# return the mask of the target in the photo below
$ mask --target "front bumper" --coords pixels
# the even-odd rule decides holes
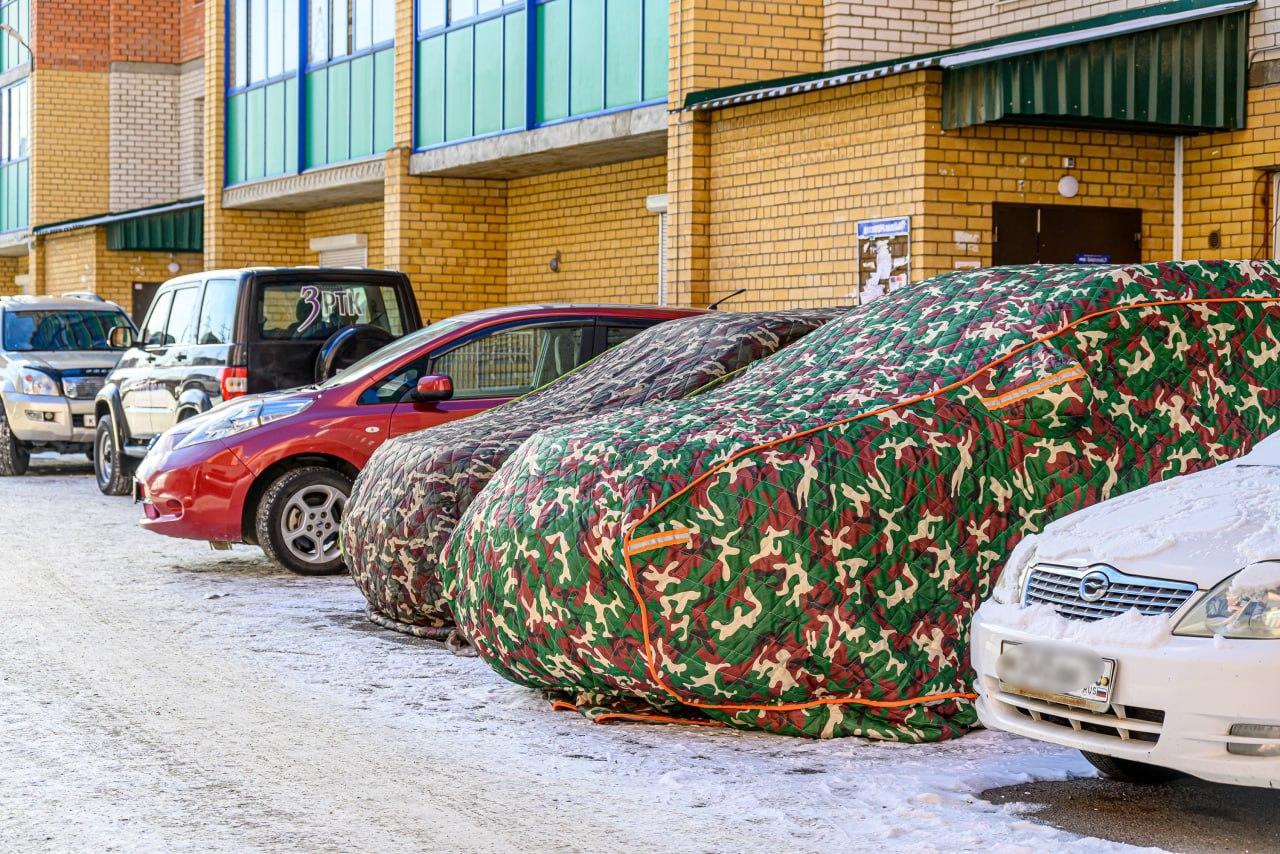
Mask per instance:
[[[1002,692],[996,674],[996,660],[1005,641],[1026,642],[1044,639],[994,623],[980,612],[972,627],[972,661],[978,675],[978,712],[985,726],[1076,749],[1166,767],[1215,782],[1280,789],[1280,757],[1243,756],[1227,752],[1229,742],[1280,744],[1280,739],[1265,740],[1230,737],[1232,724],[1280,724],[1280,642],[1167,637],[1157,647],[1137,649],[1112,644],[1090,647],[1094,653],[1117,662],[1111,711],[1099,714]]]
[[[34,444],[71,443],[93,445],[95,434],[94,401],[90,399],[72,401],[65,397],[53,396],[27,395],[14,393],[5,395],[4,400],[6,415],[11,431],[21,441]]]
[[[166,434],[151,449],[135,474],[135,499],[141,501],[144,515],[139,524],[148,530],[173,537],[221,542],[243,542],[243,512],[246,498],[253,481],[253,475],[235,454],[220,442],[211,442],[177,450],[173,448],[174,439]]]

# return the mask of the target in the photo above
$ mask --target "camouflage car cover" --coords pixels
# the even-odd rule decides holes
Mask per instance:
[[[445,581],[460,627],[498,673],[593,715],[649,713],[815,737],[858,735],[902,741],[944,740],[975,724],[966,638],[970,617],[1017,540],[1068,512],[1144,485],[1240,456],[1275,426],[1280,407],[1280,267],[1271,263],[1221,262],[1137,266],[1000,268],[943,275],[850,311],[779,356],[759,362],[734,382],[687,401],[647,406],[539,433],[514,454],[463,518],[445,556]]]
[[[605,353],[573,373],[532,394],[467,419],[388,441],[376,452],[356,482],[345,511],[343,538],[349,570],[368,602],[370,618],[384,626],[426,636],[440,636],[433,628],[452,626],[452,613],[442,595],[437,559],[461,515],[513,450],[538,430],[626,406],[679,398],[782,348],[840,314],[835,308],[765,313],[710,312],[660,324]]]

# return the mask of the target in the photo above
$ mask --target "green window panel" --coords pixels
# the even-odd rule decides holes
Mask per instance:
[[[445,142],[444,123],[445,95],[445,38],[441,35],[421,41],[418,46],[417,117],[416,137],[420,146],[436,145]]]
[[[668,65],[669,37],[669,0],[643,0],[644,6],[643,61],[643,81],[642,98],[647,101],[667,98],[669,84]]]
[[[285,127],[286,121],[285,88],[281,83],[267,87],[264,91],[265,110],[264,119],[264,176],[281,175],[286,169],[286,158]]]
[[[373,107],[374,103],[374,61],[372,55],[366,55],[352,61],[351,67],[350,147],[349,155],[352,159],[366,157],[374,152]]]
[[[644,34],[643,5],[632,0],[609,0],[604,38],[607,49],[605,57],[605,107],[612,108],[640,102],[643,98],[642,75],[642,62]]]
[[[26,228],[30,226],[29,211],[29,198],[30,164],[29,160],[25,160],[17,164],[18,195],[18,205],[14,228]]]
[[[445,72],[445,136],[448,141],[470,137],[473,133],[474,41],[474,28],[467,28],[446,33]]]
[[[107,224],[107,249],[115,251],[146,251],[203,252],[203,205],[175,211],[140,215]]]
[[[325,164],[328,160],[328,69],[319,69],[308,74],[306,80],[306,114],[307,118],[306,137],[306,163],[308,167]]]
[[[545,122],[569,117],[570,0],[552,0],[537,7],[536,38],[538,55],[536,63],[535,94],[535,122]]]
[[[504,97],[504,129],[516,129],[526,127],[526,58],[527,50],[526,15],[523,11],[505,16],[504,73],[505,82]]]
[[[350,159],[351,85],[351,65],[348,63],[330,66],[328,78],[328,120],[327,125],[328,147],[328,163],[341,162]]]
[[[285,163],[284,172],[289,173],[294,173],[298,171],[298,134],[299,130],[298,107],[298,83],[296,78],[289,78],[284,82],[285,126]]]
[[[31,7],[30,0],[3,0],[0,4],[0,22],[16,31],[26,41],[30,42],[30,15]],[[5,32],[0,38],[0,72],[7,71],[29,61],[29,55],[19,39],[9,32]]]
[[[474,133],[479,135],[497,132],[503,128],[504,40],[504,22],[500,18],[483,22],[474,28],[475,38]]]
[[[241,93],[228,99],[227,113],[226,166],[226,179],[228,184],[242,183],[247,178],[245,142],[247,93]]]
[[[395,74],[395,53],[393,48],[374,54],[374,77],[375,85],[373,105],[374,115],[374,152],[387,152],[394,144]]]
[[[257,89],[247,92],[245,128],[246,164],[246,180],[257,180],[265,176],[265,138],[266,134],[265,119],[265,89]]]
[[[601,111],[604,106],[605,38],[605,0],[571,0],[570,77],[570,115],[579,115]]]

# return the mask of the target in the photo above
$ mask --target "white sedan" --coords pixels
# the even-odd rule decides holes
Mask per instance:
[[[1182,772],[1216,782],[1280,788],[1280,434],[1270,437],[1238,461],[1148,487],[1067,516],[1018,544],[989,600],[977,611],[972,630],[972,660],[978,675],[979,715],[986,726],[1078,749],[1107,776],[1137,782],[1156,782]]]

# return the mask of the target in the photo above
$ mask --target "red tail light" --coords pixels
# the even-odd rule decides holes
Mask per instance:
[[[219,377],[222,400],[228,400],[247,394],[248,378],[247,367],[229,367],[220,370]]]

